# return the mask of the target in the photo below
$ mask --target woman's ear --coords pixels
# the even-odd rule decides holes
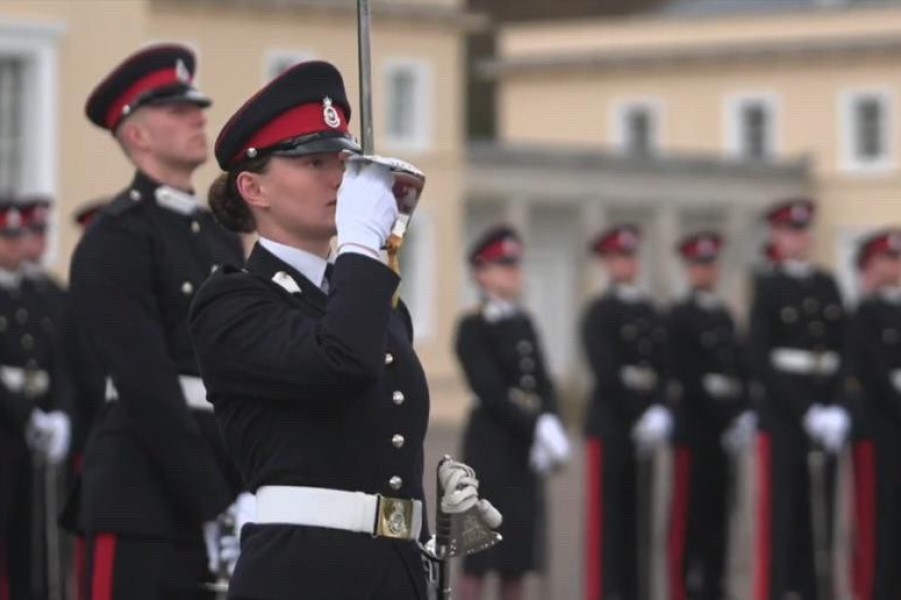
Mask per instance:
[[[237,190],[240,195],[249,205],[261,208],[268,208],[270,205],[269,201],[264,196],[262,186],[260,179],[260,174],[247,171],[241,171],[236,178],[236,184]]]

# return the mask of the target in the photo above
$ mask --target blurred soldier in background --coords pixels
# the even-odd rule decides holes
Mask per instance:
[[[469,263],[482,300],[478,309],[463,317],[457,328],[456,351],[468,383],[475,396],[475,403],[464,438],[464,461],[475,469],[481,480],[480,493],[489,498],[505,517],[499,532],[504,536],[503,542],[487,551],[465,557],[460,594],[461,600],[477,600],[481,597],[485,575],[492,571],[500,574],[502,600],[523,599],[523,577],[527,572],[544,569],[545,515],[543,477],[568,460],[570,450],[568,440],[559,418],[555,392],[546,368],[541,345],[531,318],[519,303],[523,290],[522,266],[523,244],[518,234],[510,227],[498,226],[485,231],[470,251]]]
[[[671,413],[664,407],[663,376],[666,335],[661,317],[638,285],[640,232],[634,225],[620,225],[603,232],[592,245],[592,250],[600,259],[609,276],[609,290],[589,306],[582,322],[582,340],[595,383],[585,425],[587,440],[587,516],[586,597],[590,600],[647,598],[651,506],[649,457],[668,440],[672,427]]]
[[[121,63],[93,90],[85,109],[90,122],[109,132],[137,169],[132,183],[103,207],[76,247],[71,266],[71,294],[74,309],[107,376],[106,403],[97,416],[85,450],[80,517],[86,533],[89,595],[95,599],[192,598],[222,562],[219,517],[234,510],[241,479],[226,452],[198,370],[188,328],[188,311],[196,289],[220,264],[244,260],[239,240],[221,228],[193,194],[193,174],[208,158],[204,111],[211,101],[192,85],[196,57],[186,46],[157,44],[140,50]]]
[[[831,569],[823,573],[824,563],[815,569],[815,550],[821,563],[828,560],[831,533],[828,526],[834,503],[834,460],[827,461],[824,469],[809,469],[808,451],[837,453],[844,443],[850,423],[847,411],[841,406],[845,332],[845,315],[839,291],[833,277],[810,263],[811,233],[815,208],[813,202],[804,198],[781,201],[765,214],[774,248],[780,259],[770,276],[757,277],[750,317],[749,357],[754,377],[765,386],[759,405],[757,557],[754,600],[780,600],[791,590],[807,600],[819,597],[818,581],[832,576]]]
[[[58,548],[47,548],[48,534],[56,535],[56,513],[44,502],[44,468],[58,465],[66,458],[70,436],[69,418],[61,408],[68,405],[61,361],[53,342],[52,311],[43,293],[33,281],[23,275],[22,263],[25,257],[24,224],[20,205],[6,198],[0,205],[0,597],[15,600],[47,598],[48,569]]]
[[[676,247],[685,265],[689,288],[688,296],[672,308],[667,323],[669,359],[668,363],[675,414],[674,485],[671,506],[668,557],[669,599],[724,600],[727,596],[725,570],[728,563],[729,493],[734,480],[728,452],[739,453],[751,442],[756,426],[755,416],[749,410],[739,343],[733,318],[716,290],[719,279],[719,261],[723,243],[721,236],[711,231],[687,235]]]
[[[859,390],[854,406],[855,438],[853,449],[855,480],[855,540],[853,578],[854,599],[859,600],[885,600],[901,598],[901,446],[901,229],[878,231],[867,236],[859,243],[856,261],[866,291],[851,323],[851,341],[848,353],[852,374]]]

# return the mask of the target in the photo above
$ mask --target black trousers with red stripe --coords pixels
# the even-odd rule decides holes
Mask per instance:
[[[204,600],[213,598],[212,594],[201,589],[202,583],[209,580],[206,551],[200,539],[197,544],[181,545],[166,541],[144,539],[107,534],[93,534],[86,537],[87,573],[86,584],[87,598],[82,600]]]
[[[719,438],[715,437],[705,443],[675,446],[673,489],[671,504],[668,549],[668,579],[670,600],[722,600],[725,596],[725,571],[728,555],[728,501],[732,479],[729,457],[719,443]]]
[[[808,464],[809,443],[807,437],[799,430],[784,431],[773,430],[760,433],[757,440],[757,532],[753,600],[783,600],[787,592],[793,592],[802,600],[817,600],[814,556],[813,515],[811,501],[811,479]],[[826,508],[831,525],[835,502],[835,460],[830,458],[826,466]],[[825,535],[831,548],[832,530],[828,526]]]
[[[853,447],[855,494],[855,544],[852,569],[852,584],[856,600],[896,600],[901,597],[901,434],[891,431],[878,432],[873,439],[857,441]]]
[[[649,506],[639,506],[638,480],[639,468],[634,446],[628,438],[589,438],[586,445],[586,484],[587,532],[585,600],[633,600],[639,595],[639,564],[638,560],[639,512],[643,510],[649,518]]]

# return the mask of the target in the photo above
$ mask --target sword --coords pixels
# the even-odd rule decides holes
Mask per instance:
[[[828,458],[824,449],[817,447],[810,450],[807,456],[810,481],[811,511],[812,528],[814,547],[814,563],[817,586],[817,600],[834,600],[831,569],[831,553],[829,541],[830,520],[828,496],[829,486],[827,470],[828,466]]]
[[[215,580],[211,582],[205,582],[200,584],[200,588],[205,591],[212,592],[215,600],[227,600],[228,596],[230,580],[229,566],[226,561],[220,560]],[[218,518],[220,524],[219,537],[220,542],[225,536],[236,536],[236,522],[233,516],[228,512]]]

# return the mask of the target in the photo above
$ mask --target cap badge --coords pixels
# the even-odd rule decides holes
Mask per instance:
[[[191,79],[191,75],[182,59],[177,59],[175,66],[175,70],[176,76],[179,81],[183,83],[189,83]]]
[[[12,228],[19,228],[22,223],[22,219],[21,214],[19,210],[14,208],[9,210],[7,221],[7,225]]]
[[[701,238],[698,242],[698,250],[699,254],[704,255],[711,255],[715,253],[715,243],[709,238]]]
[[[901,251],[901,233],[894,233],[889,236],[888,244],[891,250],[896,252]]]
[[[803,222],[809,219],[809,210],[804,206],[799,204],[791,207],[791,217],[794,221],[799,222]]]
[[[323,118],[326,124],[327,125],[332,128],[337,128],[341,126],[340,116],[337,111],[333,106],[332,101],[330,97],[325,97],[323,100]]]

